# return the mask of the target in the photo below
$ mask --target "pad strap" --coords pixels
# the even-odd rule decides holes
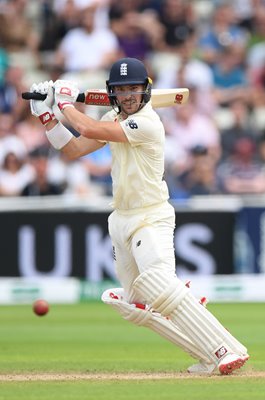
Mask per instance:
[[[104,292],[101,298],[103,302],[110,305],[115,309],[121,314],[123,318],[139,326],[146,326],[147,322],[152,318],[152,313],[145,311],[145,305],[136,303],[137,304],[130,304],[126,302],[123,298],[123,293],[124,293],[123,289],[119,288],[115,288],[113,289],[109,289]]]

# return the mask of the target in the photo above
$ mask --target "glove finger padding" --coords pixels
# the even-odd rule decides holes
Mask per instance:
[[[54,102],[52,106],[52,111],[55,117],[58,121],[65,121],[65,118],[63,114],[60,110],[58,106],[54,100]]]
[[[30,89],[31,92],[35,92],[43,94],[47,94],[49,89],[49,88],[53,87],[54,83],[51,79],[50,81],[46,81],[38,83],[33,83]]]
[[[30,92],[38,92],[38,88],[39,84],[35,83],[34,82],[30,88]]]
[[[46,103],[46,105],[52,109],[52,107],[54,103],[54,90],[53,86],[49,85],[47,91],[47,96],[44,102]]]
[[[40,113],[39,115],[39,107],[40,103],[44,103],[42,101],[36,100],[30,100],[30,104],[31,114],[34,116],[39,117]]]

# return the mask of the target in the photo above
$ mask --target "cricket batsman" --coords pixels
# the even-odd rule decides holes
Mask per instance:
[[[31,100],[31,112],[45,125],[47,137],[53,147],[62,152],[72,160],[95,151],[109,142],[112,155],[113,210],[108,220],[109,232],[113,246],[113,254],[117,276],[122,288],[109,289],[103,293],[102,300],[113,307],[127,320],[137,325],[148,327],[184,350],[198,361],[187,370],[191,373],[204,374],[229,374],[243,366],[249,357],[246,348],[222,326],[220,322],[195,298],[189,288],[176,276],[173,237],[175,225],[175,209],[170,205],[167,185],[164,179],[164,153],[165,131],[158,114],[153,110],[150,102],[152,86],[152,82],[143,63],[133,58],[122,58],[112,65],[106,85],[112,110],[108,112],[98,121],[77,110],[75,104],[79,91],[74,82],[61,80],[32,84],[31,91],[48,95],[44,101]],[[81,134],[77,139],[55,116],[54,112],[58,107],[68,124]]]

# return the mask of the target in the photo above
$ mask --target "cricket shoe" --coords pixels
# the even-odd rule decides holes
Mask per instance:
[[[230,355],[228,360],[223,359],[219,364],[218,367],[213,363],[207,363],[204,361],[202,361],[189,367],[186,371],[192,374],[205,375],[210,375],[218,372],[218,368],[221,374],[231,374],[234,370],[239,368],[244,365],[247,360],[249,359],[249,354],[244,354],[246,355],[236,356],[238,361],[239,357],[240,361],[241,362],[237,361],[235,365],[235,361],[231,361],[233,366],[232,369],[230,364],[231,360]],[[235,366],[236,364],[237,366],[236,368]],[[227,371],[229,372],[224,372]]]
[[[198,363],[191,366],[186,371],[192,374],[205,375],[210,375],[214,373],[216,371],[217,365],[213,363],[207,363],[204,361],[202,361]]]
[[[240,356],[236,354],[228,354],[222,358],[218,365],[219,372],[223,375],[228,375],[232,373],[234,371],[242,367],[249,358],[250,357],[246,354],[247,355],[242,355]]]

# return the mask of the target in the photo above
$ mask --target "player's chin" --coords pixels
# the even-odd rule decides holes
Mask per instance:
[[[122,105],[122,107],[121,107],[123,112],[124,112],[128,115],[134,114],[135,113],[139,110],[140,104],[136,103],[132,103],[134,104],[126,105]]]

